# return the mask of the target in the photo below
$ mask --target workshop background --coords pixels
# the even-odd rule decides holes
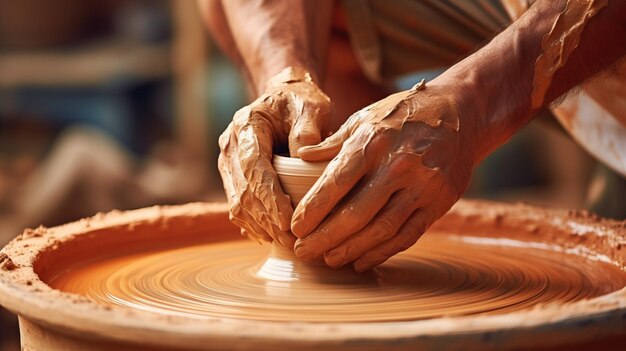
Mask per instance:
[[[106,0],[94,1],[72,0],[0,1],[0,246],[28,227],[51,226],[113,209],[123,210],[159,204],[176,204],[194,201],[225,201],[216,164],[218,152],[217,139],[236,111],[247,102],[245,87],[236,70],[211,41],[200,19],[195,1],[153,0]],[[467,196],[572,208],[585,208],[598,199],[602,184],[590,187],[593,174],[606,172],[571,140],[548,115],[531,124],[482,164],[475,174]],[[17,319],[6,311],[0,311],[0,350],[19,350]],[[422,78],[420,74],[400,80],[398,86],[411,86]]]

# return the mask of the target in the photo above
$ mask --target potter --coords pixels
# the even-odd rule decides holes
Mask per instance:
[[[368,270],[416,243],[423,233],[457,201],[464,192],[475,166],[560,96],[616,65],[626,52],[626,31],[621,23],[626,14],[626,6],[623,1],[537,0],[529,12],[523,2],[503,1],[503,5],[514,22],[496,36],[498,25],[467,29],[489,43],[470,55],[472,41],[460,34],[447,36],[429,27],[429,13],[439,20],[454,12],[443,5],[428,11],[417,6],[394,4],[384,12],[374,4],[345,1],[333,8],[332,2],[321,2],[314,10],[306,0],[293,3],[201,0],[208,26],[248,78],[254,102],[238,111],[221,140],[220,169],[231,208],[231,216],[246,235],[257,235],[262,240],[274,238],[304,260],[323,258],[330,267],[351,265],[358,271]],[[324,59],[341,26],[333,22],[344,14],[354,53],[365,75],[380,84],[392,72],[396,74],[453,65],[435,79],[383,98],[371,96],[367,103],[356,107],[349,95],[337,91],[353,77],[348,76],[342,81],[330,75],[334,62]],[[325,172],[297,206],[291,207],[270,164],[271,153],[288,149],[291,156],[308,161],[330,161]],[[617,169],[624,169],[619,157],[599,157]],[[467,13],[484,10],[464,1],[463,6]],[[416,54],[421,50],[432,58],[428,65]],[[617,154],[626,155],[626,144],[618,141]],[[328,137],[329,126],[344,122],[337,131]],[[352,106],[351,114],[337,115],[338,110],[346,111],[345,106]],[[403,27],[424,28],[424,32],[412,33]],[[399,23],[386,24],[395,13]],[[495,4],[491,15],[500,9]],[[423,37],[432,39],[427,46]]]
[[[529,12],[510,4],[521,17],[492,39],[504,26],[494,23],[469,25],[451,33],[427,28],[444,17],[455,26],[468,20],[450,15],[451,6],[475,12],[492,2],[392,2],[377,12],[375,1],[308,1],[200,0],[208,25],[248,79],[252,102],[238,111],[219,141],[219,166],[229,204],[193,204],[102,214],[59,227],[28,229],[0,252],[0,303],[19,315],[24,350],[64,350],[349,349],[495,349],[620,347],[626,343],[626,230],[624,223],[603,219],[585,212],[461,200],[475,166],[535,116],[569,90],[618,63],[625,53],[624,2],[604,0],[539,0]],[[442,66],[452,66],[435,79],[418,82],[410,89],[391,94],[382,88],[388,75]],[[362,71],[333,66],[346,61],[328,60],[335,35],[351,36],[353,54]],[[602,98],[606,85],[588,94],[616,114],[615,99]],[[363,75],[371,80],[351,91],[345,83]],[[509,24],[493,1],[493,22]],[[393,30],[410,21],[421,33]],[[385,21],[385,16],[399,13],[406,20]],[[493,39],[481,49],[470,54],[475,45]],[[341,17],[351,22],[339,33]],[[342,81],[330,73],[343,71]]]

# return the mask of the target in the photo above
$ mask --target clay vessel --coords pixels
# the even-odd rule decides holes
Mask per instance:
[[[292,205],[295,207],[315,182],[321,175],[329,162],[309,162],[303,161],[297,158],[293,158],[275,155],[273,161],[274,167],[279,177],[283,191],[291,197]]]

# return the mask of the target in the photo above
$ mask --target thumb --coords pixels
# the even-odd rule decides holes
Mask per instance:
[[[336,133],[330,136],[320,143],[316,145],[302,147],[298,151],[298,155],[302,160],[312,162],[327,161],[337,156],[342,147],[344,142],[350,137],[350,130],[345,123]]]
[[[309,118],[312,116],[304,116],[295,120],[295,123],[290,132],[288,141],[289,145],[289,149],[291,157],[297,157],[299,149],[305,146],[318,144],[322,140],[321,135],[320,118]]]

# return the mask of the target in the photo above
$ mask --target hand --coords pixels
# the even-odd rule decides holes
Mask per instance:
[[[474,126],[468,109],[461,109],[460,101],[461,94],[453,94],[450,87],[433,84],[426,87],[423,82],[410,90],[394,94],[352,115],[339,131],[318,145],[305,147],[299,150],[299,156],[305,161],[320,161],[332,159],[324,173],[295,209],[291,227],[293,232],[299,239],[295,246],[295,254],[302,259],[310,259],[323,255],[328,266],[337,267],[353,262],[356,271],[363,271],[382,263],[395,254],[411,247],[431,224],[449,210],[466,189],[474,165],[473,140],[465,136]],[[464,113],[463,124],[460,124],[459,113]]]
[[[286,247],[292,248],[296,239],[290,232],[290,221],[293,213],[293,209],[289,198],[282,190],[272,163],[273,152],[288,145],[290,152],[293,156],[300,147],[319,143],[330,116],[331,106],[330,100],[315,84],[308,73],[288,68],[269,81],[266,92],[249,105],[239,110],[226,130],[219,138],[220,153],[218,164],[230,206],[230,219],[241,228],[242,234],[258,240],[276,240]]]

